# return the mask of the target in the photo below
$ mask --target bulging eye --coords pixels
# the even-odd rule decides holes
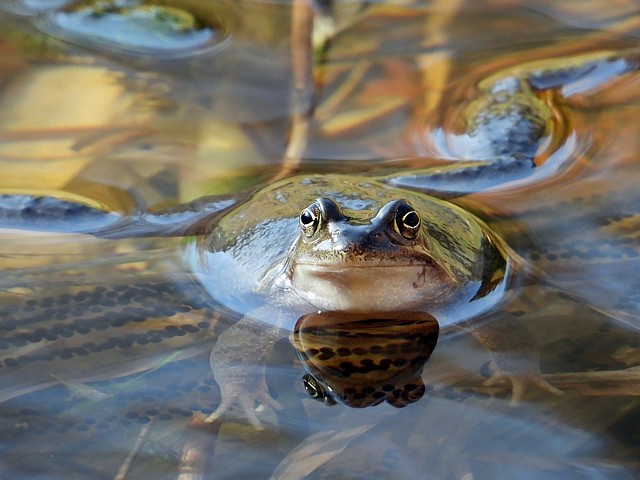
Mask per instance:
[[[307,237],[311,237],[318,229],[320,225],[321,217],[321,212],[319,207],[315,201],[313,204],[306,208],[302,211],[299,217],[299,224],[303,233]]]
[[[413,239],[417,237],[421,223],[420,215],[408,204],[401,204],[396,211],[394,221],[394,227],[398,233],[407,239]]]

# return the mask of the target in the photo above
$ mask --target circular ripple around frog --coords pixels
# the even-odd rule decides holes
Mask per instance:
[[[52,10],[42,13],[37,23],[38,28],[52,36],[74,44],[118,55],[141,56],[163,59],[186,57],[216,52],[225,48],[230,41],[233,18],[232,8],[222,2],[213,7],[205,3],[177,0],[166,1],[146,0],[128,0],[124,1],[106,0],[87,0],[73,3],[62,10]]]

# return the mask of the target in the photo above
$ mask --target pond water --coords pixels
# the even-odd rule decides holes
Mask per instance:
[[[526,341],[495,345],[499,355],[516,363],[527,353],[538,357],[543,378],[564,392],[560,396],[531,384],[514,403],[510,384],[489,384],[491,355],[466,328],[436,334],[432,317],[403,318],[406,330],[392,318],[361,330],[322,324],[306,337],[302,326],[282,337],[268,355],[266,382],[283,409],[258,412],[263,430],[255,430],[238,408],[211,425],[203,420],[219,406],[221,394],[208,362],[217,337],[240,317],[195,280],[182,256],[188,240],[162,236],[110,239],[70,233],[0,229],[0,477],[18,479],[256,478],[633,479],[640,469],[640,192],[636,183],[640,173],[640,70],[631,59],[628,68],[591,66],[584,76],[540,92],[538,96],[553,111],[553,131],[535,153],[536,173],[450,200],[482,218],[521,257],[522,281],[482,322],[500,326],[512,320],[526,330]],[[0,194],[53,196],[130,217],[211,195],[232,196],[280,176],[289,130],[291,78],[289,2],[249,1],[84,2],[9,0],[0,5]],[[300,172],[384,175],[446,164],[465,156],[471,142],[464,135],[465,111],[483,95],[482,81],[494,75],[518,76],[531,61],[558,68],[599,51],[630,51],[638,45],[640,22],[630,2],[397,1],[366,4],[347,2],[317,12],[316,30],[331,33],[315,39],[315,108]],[[366,408],[322,404],[305,393],[302,375],[325,368],[306,345],[337,334],[333,349],[355,357],[358,349],[401,352],[387,363],[416,366],[400,379],[406,390],[395,394],[384,375],[374,379],[392,401]],[[352,397],[354,406],[376,403]],[[355,345],[344,338],[366,338]]]

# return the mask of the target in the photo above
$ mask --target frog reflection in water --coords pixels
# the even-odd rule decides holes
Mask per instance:
[[[425,388],[421,372],[434,349],[438,338],[439,326],[436,319],[424,312],[388,312],[381,318],[371,318],[371,314],[346,314],[342,312],[324,312],[300,317],[289,339],[298,352],[298,356],[308,373],[304,375],[303,383],[308,394],[328,405],[333,405],[338,401],[348,406],[360,408],[375,405],[385,401],[396,407],[403,407],[422,398]]]
[[[613,77],[638,68],[639,52],[601,53],[556,62],[526,65],[487,79],[479,88],[485,96],[469,107],[466,133],[456,138],[466,149],[463,160],[446,167],[409,171],[376,178],[354,175],[301,175],[287,178],[264,188],[233,196],[201,199],[172,210],[145,213],[129,219],[62,200],[8,194],[1,199],[3,225],[24,228],[78,230],[104,237],[159,235],[195,235],[200,238],[186,249],[186,261],[215,300],[245,315],[220,336],[211,354],[211,365],[222,394],[222,403],[207,420],[215,421],[233,405],[238,403],[252,424],[260,426],[254,410],[255,402],[279,407],[269,395],[264,378],[265,358],[275,342],[291,333],[300,319],[321,312],[344,319],[383,318],[400,320],[421,311],[436,318],[444,330],[456,324],[475,324],[480,316],[495,309],[521,268],[521,260],[474,215],[436,196],[440,190],[447,196],[481,190],[536,173],[535,154],[552,134],[554,107],[541,102],[536,93],[539,89],[556,89],[580,81],[593,87]],[[494,358],[495,378],[510,378],[517,396],[528,383],[556,393],[556,389],[542,380],[534,352],[521,351],[532,355],[527,361]],[[477,336],[491,346],[497,344],[486,332]]]

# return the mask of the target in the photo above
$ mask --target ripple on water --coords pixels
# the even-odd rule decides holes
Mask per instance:
[[[14,14],[23,15],[31,15],[38,12],[50,9],[60,8],[70,3],[70,0],[7,0],[0,5],[0,10],[8,11]]]
[[[98,231],[102,229],[113,227],[122,221],[127,211],[132,210],[133,206],[129,199],[124,196],[104,199],[100,200],[68,192],[53,190],[43,190],[26,193],[8,190],[0,193],[0,223],[3,228],[12,228],[34,230],[40,230],[44,229],[51,232],[76,232]]]
[[[160,58],[172,58],[196,55],[224,49],[230,39],[231,9],[224,9],[224,2],[215,7],[198,2],[180,0],[160,2],[139,0],[107,1],[88,0],[74,3],[63,9],[44,12],[37,22],[37,26],[49,35],[83,46],[119,54],[138,56],[142,55]]]

